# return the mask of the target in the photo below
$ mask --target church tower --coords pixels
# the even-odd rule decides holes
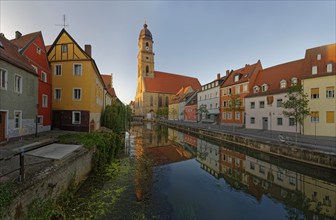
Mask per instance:
[[[138,78],[142,78],[149,77],[154,78],[154,60],[153,45],[153,41],[151,32],[147,29],[147,24],[145,23],[142,30],[140,32],[138,46],[139,50],[138,55]]]

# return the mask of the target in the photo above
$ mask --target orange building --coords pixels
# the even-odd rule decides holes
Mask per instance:
[[[262,65],[259,59],[258,62],[254,64],[250,65],[246,64],[245,67],[235,70],[227,71],[227,78],[221,88],[220,97],[221,102],[220,109],[220,120],[222,124],[230,124],[243,125],[245,122],[245,114],[244,97],[249,94],[249,84],[253,82],[256,76],[258,71],[262,69]]]

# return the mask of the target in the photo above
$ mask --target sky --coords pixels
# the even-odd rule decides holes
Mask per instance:
[[[23,35],[41,30],[46,45],[52,44],[63,27],[58,25],[63,24],[63,14],[66,14],[66,30],[83,49],[85,44],[92,44],[92,56],[102,74],[113,74],[113,85],[120,100],[127,104],[135,98],[137,83],[137,66],[138,38],[145,19],[152,34],[154,42],[155,62],[155,70],[190,76],[198,78],[201,84],[205,84],[215,79],[218,73],[225,75],[226,70],[237,69],[256,62],[260,59],[263,68],[304,58],[306,49],[320,46],[336,42],[336,0],[330,1],[166,1],[114,1],[110,0],[98,1],[30,1],[0,0],[0,32],[5,34],[6,38],[13,39],[18,29]]]

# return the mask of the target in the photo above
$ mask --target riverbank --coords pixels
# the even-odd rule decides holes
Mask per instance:
[[[68,132],[68,134],[57,135],[57,142],[64,144],[74,144],[83,146],[73,152],[60,159],[41,158],[31,155],[25,155],[25,165],[29,168],[24,182],[18,181],[17,172],[10,173],[7,175],[3,176],[3,180],[0,185],[0,219],[34,219],[38,218],[49,219],[63,214],[54,205],[58,197],[72,187],[77,188],[87,177],[93,169],[98,169],[111,161],[117,153],[118,149],[121,145],[121,137],[111,132],[79,133]],[[13,154],[9,148],[10,145],[19,144],[12,141],[9,145],[2,147],[1,161],[3,165],[9,169],[13,169],[12,165],[19,160],[17,156],[13,156]],[[32,207],[38,205],[47,209],[39,212],[32,212],[39,216],[30,216]],[[22,146],[23,142],[26,144],[36,139],[27,139],[18,145]],[[51,136],[52,132],[46,135]]]
[[[192,134],[222,142],[222,141],[242,146],[276,156],[288,159],[336,170],[336,148],[329,144],[334,140],[330,138],[319,137],[318,144],[311,144],[311,138],[300,135],[295,138],[294,134],[290,134],[273,131],[271,134],[267,134],[263,131],[255,131],[238,127],[221,126],[209,124],[195,123],[179,121],[165,120],[160,120],[158,123]],[[286,137],[290,137],[290,141],[281,141],[277,138],[280,134]]]

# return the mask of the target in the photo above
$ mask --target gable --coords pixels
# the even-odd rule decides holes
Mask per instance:
[[[71,36],[63,29],[52,45],[48,52],[48,55],[49,61],[54,61],[73,60],[89,60],[91,59],[83,50]],[[66,51],[62,51],[62,47],[67,47]]]

